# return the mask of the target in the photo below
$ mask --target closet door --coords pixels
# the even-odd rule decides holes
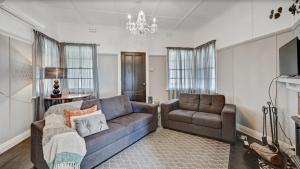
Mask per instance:
[[[122,81],[122,95],[125,95],[129,97],[131,101],[146,102],[146,57],[145,53],[135,52],[122,52],[121,55],[121,62],[122,60],[121,67],[122,73],[121,77]]]

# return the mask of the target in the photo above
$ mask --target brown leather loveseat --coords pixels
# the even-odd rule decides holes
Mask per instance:
[[[165,128],[177,130],[208,137],[213,138],[219,139],[228,142],[235,142],[236,132],[236,106],[231,104],[225,104],[225,96],[221,95],[211,95],[189,94],[181,94],[179,99],[169,100],[168,102],[162,103],[161,107],[162,125]]]

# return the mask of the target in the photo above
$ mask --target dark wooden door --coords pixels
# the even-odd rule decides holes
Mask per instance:
[[[121,67],[122,73],[121,77],[122,81],[122,95],[128,95],[131,101],[146,102],[146,70],[145,65],[146,67],[146,63],[145,53],[133,52],[122,52],[121,55]]]

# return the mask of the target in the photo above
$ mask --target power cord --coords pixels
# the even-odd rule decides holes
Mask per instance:
[[[282,76],[281,75],[279,76],[278,76],[272,79],[272,80],[269,86],[269,90],[268,92],[270,101],[273,107],[277,107],[277,103],[278,89],[278,78]],[[276,82],[275,85],[276,85],[275,88],[276,88],[275,91],[275,104],[274,104],[271,94],[271,88],[274,81]],[[291,146],[293,146],[290,136],[289,138],[286,133],[283,129],[281,124],[279,120],[278,122],[279,126],[281,130],[285,137],[286,138],[289,140]]]

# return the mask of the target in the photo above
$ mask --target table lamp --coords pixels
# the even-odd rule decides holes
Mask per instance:
[[[46,67],[44,70],[44,78],[47,79],[55,79],[54,81],[52,95],[51,93],[51,98],[58,98],[62,96],[62,95],[59,89],[59,80],[57,79],[61,79],[64,78],[64,69],[62,68],[50,67]]]

